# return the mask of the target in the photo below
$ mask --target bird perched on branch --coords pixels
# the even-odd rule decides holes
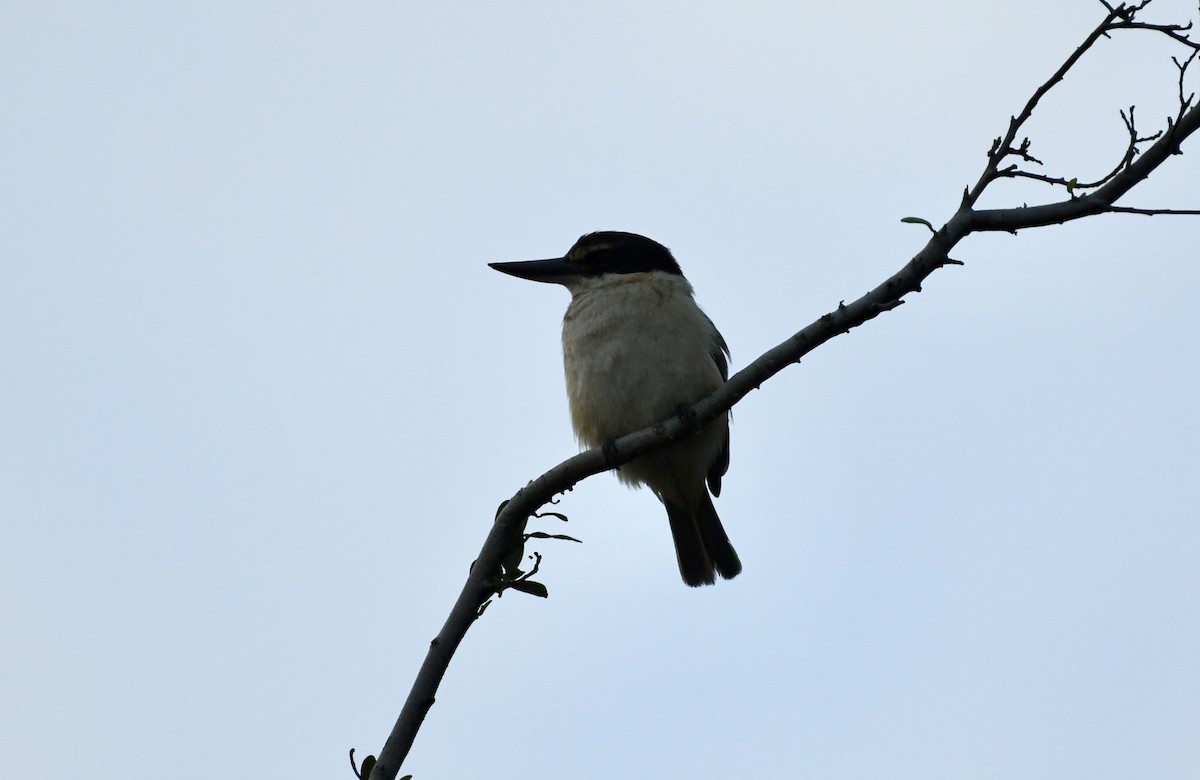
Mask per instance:
[[[728,349],[721,334],[694,301],[692,288],[668,248],[650,239],[633,233],[608,231],[584,234],[562,258],[489,264],[496,270],[519,278],[565,285],[572,297],[563,320],[562,344],[571,418],[576,437],[587,447],[607,446],[616,438],[659,423],[718,389],[728,378]],[[666,507],[682,579],[690,586],[714,583],[716,573],[729,580],[741,572],[742,565],[726,534],[709,495],[718,496],[729,462],[728,415],[722,415],[692,436],[620,466],[617,476],[624,484],[648,486]]]

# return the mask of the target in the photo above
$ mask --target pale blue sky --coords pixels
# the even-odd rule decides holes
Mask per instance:
[[[104,780],[155,774],[192,778],[347,778],[346,750],[377,751],[502,499],[574,451],[563,394],[557,332],[566,293],[500,276],[486,262],[555,256],[596,228],[640,231],[670,246],[732,348],[734,368],[900,267],[926,239],[901,216],[946,220],[1010,115],[1099,20],[1099,2],[1013,3],[574,3],[5,3],[0,29],[0,625],[0,777],[57,773]],[[604,474],[580,486],[559,504],[583,545],[540,544],[550,600],[505,596],[468,635],[405,769],[419,778],[1193,778],[1200,770],[1200,441],[1197,219],[1108,217],[1051,229],[969,239],[908,305],[821,349],[736,407],[731,468],[718,507],[746,568],[737,580],[694,591],[680,584],[661,507]],[[1146,129],[1173,110],[1173,51],[1144,36],[1105,42],[1029,127],[1050,174],[1103,174],[1124,148],[1118,109],[1135,102]],[[1129,200],[1130,205],[1200,207],[1200,145],[1193,142]],[[1009,186],[985,205],[1032,203],[1049,192]],[[1161,9],[1195,13],[1194,2],[1157,0]]]

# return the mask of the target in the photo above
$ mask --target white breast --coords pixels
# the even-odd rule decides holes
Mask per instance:
[[[684,277],[658,272],[606,276],[582,281],[572,287],[572,301],[563,320],[564,365],[573,426],[580,441],[589,447],[648,426],[669,417],[683,405],[693,403],[718,388],[724,380],[712,355],[716,337],[715,328],[694,302],[691,286]]]

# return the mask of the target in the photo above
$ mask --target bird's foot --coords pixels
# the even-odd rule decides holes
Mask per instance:
[[[600,446],[606,465],[609,469],[616,469],[620,467],[616,462],[619,456],[614,438],[607,438],[602,441]]]
[[[678,408],[676,414],[682,423],[689,431],[696,432],[700,429],[696,422],[695,416],[692,411],[690,405],[682,404]]]

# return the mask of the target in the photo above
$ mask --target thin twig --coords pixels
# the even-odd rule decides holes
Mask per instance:
[[[1115,19],[1120,18],[1126,6],[1112,7],[1105,3],[1109,12],[1084,41],[1045,82],[1036,89],[1019,114],[1011,117],[1008,128],[1004,136],[995,139],[988,153],[988,163],[976,184],[964,193],[962,207],[973,207],[988,185],[1000,175],[998,171],[1001,161],[1013,153],[1015,140],[1020,129],[1031,116],[1042,98],[1059,83],[1084,54],[1105,34]],[[1021,147],[1028,149],[1028,145],[1023,143]]]
[[[1152,209],[1118,206],[1108,206],[1106,211],[1113,213],[1121,213],[1150,216],[1161,215],[1177,215],[1200,216],[1200,209]]]

